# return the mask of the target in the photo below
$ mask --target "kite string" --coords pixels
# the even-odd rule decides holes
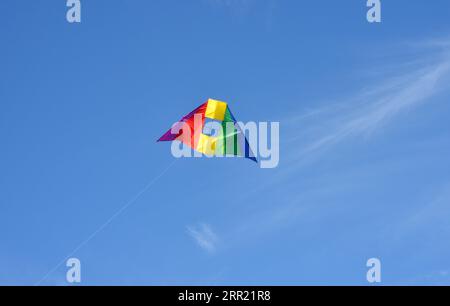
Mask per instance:
[[[148,184],[123,206],[118,210],[105,222],[87,238],[83,241],[51,270],[47,272],[43,278],[34,285],[39,286],[44,281],[62,265],[71,257],[93,239],[96,235],[102,231],[113,221],[119,216],[128,208],[138,200],[144,193],[148,191],[153,184],[157,181],[175,164],[178,159],[176,159],[158,175],[151,180]]]

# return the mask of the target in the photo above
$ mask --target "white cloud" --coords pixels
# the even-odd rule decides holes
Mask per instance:
[[[304,119],[313,120],[315,124],[306,127],[305,132],[288,140],[288,141],[300,143],[298,147],[292,150],[291,162],[297,162],[302,159],[311,157],[320,151],[331,147],[353,136],[369,136],[375,131],[383,127],[399,115],[419,105],[430,101],[433,96],[441,91],[450,88],[450,83],[447,79],[450,75],[450,59],[447,54],[441,55],[438,60],[431,64],[424,65],[400,72],[397,76],[382,81],[377,85],[362,92],[358,92],[348,98],[348,102],[320,108],[316,110],[310,110],[305,114],[297,115],[297,120],[288,120],[288,125],[297,124]],[[310,139],[305,144],[304,139]]]
[[[406,216],[403,216],[402,220],[392,228],[389,229],[386,234],[394,237],[396,243],[412,236],[417,237],[418,234],[431,236],[428,240],[442,236],[440,235],[447,236],[450,234],[450,226],[448,222],[450,215],[450,182],[446,182],[440,189],[432,201],[418,207],[411,208],[408,212]]]
[[[201,248],[210,253],[214,253],[216,251],[218,240],[217,236],[212,229],[210,225],[202,223],[196,226],[188,226],[187,229],[188,233],[195,241]]]
[[[281,122],[284,131],[289,131],[290,126],[293,132],[283,135],[292,138],[282,141],[290,151],[285,151],[282,157],[284,167],[270,179],[249,192],[254,194],[278,184],[283,181],[291,180],[298,175],[299,168],[307,166],[321,156],[337,145],[341,145],[351,138],[368,138],[375,132],[393,123],[399,116],[426,104],[435,101],[434,97],[439,93],[450,89],[450,50],[439,47],[420,55],[412,64],[398,63],[399,67],[394,75],[388,78],[384,76],[375,82],[373,86],[364,90],[359,89],[349,95],[345,102],[329,104],[295,114],[290,118]],[[255,218],[254,222],[245,220],[245,226],[239,227],[240,231],[237,236],[241,237],[243,232],[262,233],[269,230],[278,229],[289,223],[293,223],[306,214],[312,215],[308,211],[310,206],[314,209],[318,207],[316,199],[327,192],[322,187],[319,191],[306,189],[302,189],[300,193],[310,200],[305,202],[295,198],[285,200],[284,204],[259,212],[258,215],[265,218]],[[340,182],[335,182],[327,187],[333,190]],[[322,178],[321,174],[313,179],[318,180]],[[329,177],[331,173],[325,173],[324,178]],[[302,131],[299,136],[299,125]],[[441,41],[440,46],[446,45]],[[331,96],[330,100],[337,101]]]

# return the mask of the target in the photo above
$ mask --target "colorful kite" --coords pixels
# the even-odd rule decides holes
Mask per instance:
[[[184,117],[162,136],[158,141],[180,141],[195,150],[209,156],[241,156],[257,162],[246,138],[226,102],[210,99],[209,100]],[[216,126],[221,127],[220,131],[208,129],[209,126],[214,126],[214,121]]]

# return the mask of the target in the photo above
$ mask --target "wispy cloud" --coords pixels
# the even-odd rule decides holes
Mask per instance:
[[[283,142],[286,149],[283,153],[281,167],[278,173],[255,189],[250,192],[254,195],[263,190],[270,188],[275,189],[276,184],[288,181],[293,182],[298,181],[299,167],[307,167],[328,153],[335,147],[339,145],[345,145],[346,141],[360,138],[367,141],[378,131],[386,128],[404,114],[435,101],[434,97],[440,93],[450,89],[450,49],[445,47],[446,43],[439,40],[438,47],[430,49],[429,44],[422,46],[427,51],[420,50],[420,55],[409,64],[405,62],[395,64],[399,69],[387,69],[395,71],[394,75],[387,76],[382,75],[372,82],[372,86],[364,89],[359,88],[345,98],[328,97],[327,101],[337,101],[299,112],[281,122],[284,131],[288,131]],[[311,209],[318,213],[321,196],[340,185],[340,182],[329,182],[318,191],[304,188],[300,192],[303,196],[303,200],[291,197],[276,207],[270,207],[260,211],[254,221],[245,220],[245,226],[235,226],[240,231],[235,235],[240,237],[244,235],[262,233],[295,223],[303,216],[311,214]],[[299,184],[292,184],[295,190],[286,190],[286,184],[283,184],[283,194],[299,194]],[[333,174],[328,172],[323,175],[319,174],[313,180],[325,180]],[[298,125],[302,127],[302,132],[299,133]],[[307,203],[314,203],[311,207]],[[355,142],[350,143],[354,146]]]
[[[299,135],[288,138],[288,142],[296,142],[300,144],[297,148],[292,150],[291,162],[296,163],[300,160],[313,156],[317,153],[338,144],[351,137],[359,136],[367,137],[386,125],[399,115],[429,101],[435,95],[442,91],[450,88],[450,83],[448,79],[450,75],[450,57],[448,52],[438,54],[433,63],[420,66],[397,72],[398,74],[386,80],[385,78],[373,87],[357,92],[349,97],[346,102],[310,110],[301,113],[292,119],[287,121],[288,125],[297,124],[306,120],[316,123],[310,125]],[[442,41],[440,45],[445,45]]]
[[[201,248],[210,253],[214,253],[216,250],[218,241],[218,237],[212,229],[210,225],[202,223],[196,226],[188,226],[187,229],[188,233],[195,241]]]
[[[450,217],[450,182],[446,182],[440,189],[435,196],[434,199],[427,203],[416,208],[411,208],[407,215],[403,217],[401,222],[398,223],[395,227],[390,229],[386,235],[394,236],[396,244],[409,236],[416,236],[420,234],[424,235],[426,234],[430,235],[430,239],[439,235],[446,235],[450,234],[450,225],[448,221]],[[429,232],[430,228],[437,231],[431,234]]]
[[[447,270],[442,270],[438,271],[434,271],[427,274],[415,277],[408,280],[406,282],[410,284],[417,285],[426,285],[443,286],[447,286],[450,282],[450,272]]]

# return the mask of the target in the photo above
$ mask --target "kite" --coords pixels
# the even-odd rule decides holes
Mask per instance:
[[[190,113],[182,118],[168,131],[157,141],[160,142],[179,141],[196,151],[208,156],[235,156],[244,157],[257,163],[257,161],[243,132],[232,113],[227,103],[209,98],[208,101],[198,107]],[[220,129],[214,128],[210,126],[220,127]]]

